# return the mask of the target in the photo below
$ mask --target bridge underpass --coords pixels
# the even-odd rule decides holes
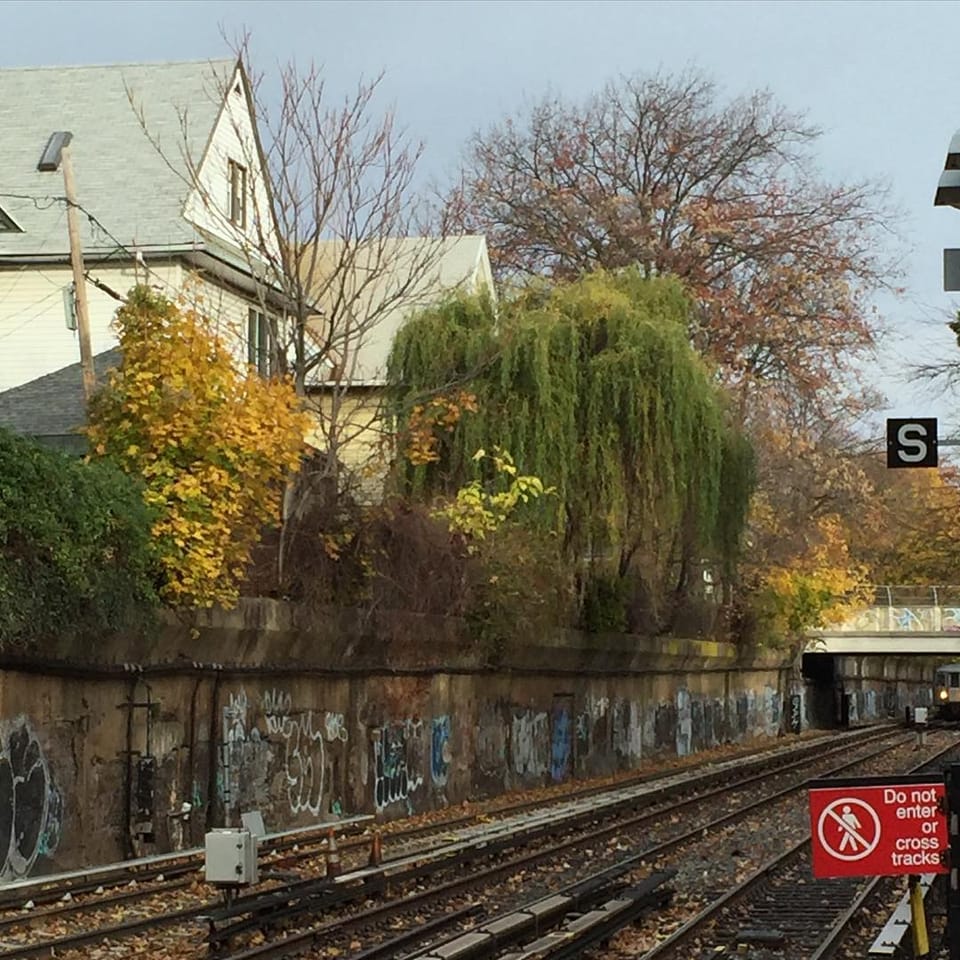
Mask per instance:
[[[872,681],[868,692],[883,701],[871,705],[870,714],[898,715],[906,697],[916,706],[932,703],[933,675],[938,664],[960,661],[960,586],[914,587],[882,586],[874,588],[874,603],[851,614],[843,622],[810,633],[801,661],[807,699],[807,715],[814,726],[844,726],[858,719],[867,675]]]

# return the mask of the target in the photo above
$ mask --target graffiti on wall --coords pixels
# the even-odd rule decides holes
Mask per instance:
[[[551,737],[550,770],[551,779],[556,783],[565,780],[572,774],[573,758],[573,745],[572,741],[573,729],[572,715],[573,711],[573,696],[556,696],[554,700],[552,712]]]
[[[528,710],[513,715],[511,730],[512,764],[514,773],[522,777],[542,777],[548,769],[551,750],[551,740],[549,719],[547,713]]]
[[[290,812],[294,815],[305,813],[318,816],[322,809],[327,783],[327,744],[348,742],[348,734],[343,714],[325,711],[322,718],[312,710],[294,711],[290,692],[273,688],[262,693],[261,703],[267,734],[283,742],[283,769]]]
[[[295,815],[306,812],[316,816],[320,813],[324,792],[324,783],[326,763],[323,728],[314,729],[313,711],[308,711],[295,717],[285,716],[279,734],[284,742],[284,767],[290,811]]]
[[[268,736],[281,733],[292,708],[292,701],[289,693],[275,689],[271,689],[264,692],[261,698],[261,704]]]
[[[248,739],[248,716],[249,704],[245,690],[241,688],[238,692],[229,692],[227,701],[224,705],[222,713],[223,735],[223,742],[227,744],[243,742]],[[250,739],[259,739],[259,732],[254,726],[250,732]]]
[[[374,769],[374,803],[377,810],[382,811],[393,803],[404,803],[409,813],[413,813],[413,795],[422,784],[423,779],[419,772],[420,767],[417,761],[422,750],[423,723],[419,718],[398,723],[386,725],[373,733]]]
[[[3,865],[0,869],[0,879],[8,880],[26,877],[37,859],[55,852],[61,835],[63,812],[62,796],[55,782],[43,750],[29,723],[22,717],[2,726],[2,743],[0,747],[0,846],[5,840]]]
[[[676,694],[676,753],[679,758],[689,755],[692,749],[693,731],[693,713],[690,692],[684,688],[679,688]]]
[[[248,809],[264,805],[269,801],[269,773],[273,755],[269,743],[262,738],[260,731],[253,722],[251,706],[245,690],[242,686],[238,691],[230,691],[222,708],[222,734],[221,760],[217,782],[219,796],[227,810]]]
[[[263,691],[259,699],[263,731],[255,721],[254,710],[244,688],[229,693],[222,710],[222,761],[218,784],[220,797],[228,809],[251,809],[269,805],[271,785],[281,758],[283,782],[290,811],[294,815],[306,813],[316,816],[321,813],[327,781],[327,744],[347,742],[348,736],[343,714],[329,712],[295,711],[291,693],[274,687]]]
[[[452,758],[450,743],[450,720],[448,716],[443,715],[432,719],[431,753],[431,778],[434,785],[438,787],[446,786],[450,763]]]
[[[642,752],[643,731],[639,708],[632,702],[621,698],[615,698],[612,705],[612,740],[614,753],[622,761],[629,762],[640,759]]]
[[[495,703],[485,702],[480,705],[476,724],[475,761],[476,771],[484,778],[502,783],[507,761],[507,728],[500,710]]]
[[[348,734],[344,717],[342,713],[327,712],[324,719],[325,733],[327,741],[331,743],[339,741],[345,743],[348,739]]]

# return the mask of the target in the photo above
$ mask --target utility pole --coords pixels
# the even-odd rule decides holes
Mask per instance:
[[[76,192],[69,146],[63,145],[61,152],[61,159],[67,208],[67,220],[71,262],[76,300],[76,313],[80,352],[80,359],[85,400],[89,403],[95,388],[95,374],[91,344],[88,307],[84,274],[84,268],[77,213]]]

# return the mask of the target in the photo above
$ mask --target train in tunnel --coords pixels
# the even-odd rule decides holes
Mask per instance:
[[[960,662],[937,666],[934,681],[934,714],[937,718],[947,720],[960,720]]]

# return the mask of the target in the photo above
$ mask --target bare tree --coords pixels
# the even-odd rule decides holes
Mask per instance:
[[[417,190],[417,166],[424,148],[400,127],[391,108],[381,112],[377,104],[382,77],[359,81],[353,91],[339,98],[332,95],[317,65],[281,64],[275,77],[267,78],[253,71],[247,37],[234,46],[243,71],[240,79],[211,70],[209,95],[228,104],[236,95],[256,119],[251,131],[244,110],[226,111],[238,156],[224,157],[219,177],[211,180],[205,160],[192,151],[189,109],[180,111],[182,139],[177,158],[152,134],[150,119],[141,113],[141,124],[169,164],[184,175],[197,213],[233,238],[250,275],[254,276],[261,313],[254,334],[254,351],[269,358],[263,372],[290,376],[317,418],[313,442],[319,453],[303,476],[335,493],[358,478],[366,466],[355,444],[362,437],[369,453],[382,426],[378,385],[384,376],[375,360],[383,355],[402,317],[440,297],[439,266],[448,247],[441,224]],[[226,203],[223,175],[240,178],[246,208],[239,212]],[[343,454],[349,446],[356,471],[344,471]],[[265,170],[266,182],[257,190],[251,171]],[[129,91],[132,104],[139,111],[135,91]]]
[[[724,103],[708,78],[694,74],[623,78],[579,104],[552,96],[472,137],[466,150],[461,182],[448,198],[447,213],[460,227],[488,235],[495,268],[503,276],[541,275],[568,278],[595,267],[615,269],[636,264],[646,274],[673,274],[685,281],[700,306],[690,332],[695,345],[718,364],[728,384],[737,390],[746,415],[750,400],[784,405],[829,392],[851,357],[871,348],[878,325],[868,302],[870,292],[891,282],[893,266],[886,241],[892,216],[884,189],[872,183],[829,185],[819,179],[809,148],[819,133],[800,116],[788,112],[764,92]]]

